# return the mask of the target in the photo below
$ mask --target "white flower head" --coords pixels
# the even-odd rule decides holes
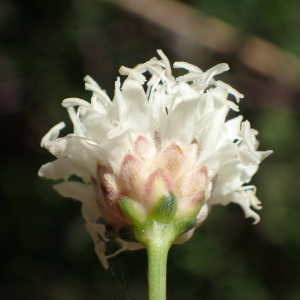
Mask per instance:
[[[259,222],[259,216],[251,208],[260,209],[260,203],[255,194],[255,187],[243,185],[249,182],[263,159],[273,151],[257,151],[258,143],[256,139],[257,131],[251,129],[248,121],[242,122],[242,116],[226,121],[229,110],[239,111],[238,106],[228,99],[228,94],[232,94],[238,103],[243,96],[228,84],[214,80],[215,76],[229,69],[228,64],[220,64],[204,72],[196,66],[183,62],[176,62],[173,67],[186,69],[188,73],[177,78],[173,77],[169,61],[162,51],[158,49],[159,59],[155,58],[132,69],[124,67],[120,67],[120,75],[128,75],[122,86],[119,77],[116,82],[114,100],[110,99],[107,95],[91,77],[85,77],[86,89],[93,92],[91,103],[75,98],[66,99],[61,103],[68,111],[74,126],[74,133],[59,138],[59,132],[64,126],[63,122],[53,127],[42,140],[41,145],[58,158],[53,162],[43,165],[39,171],[40,176],[56,180],[61,178],[65,181],[53,186],[62,196],[72,198],[82,202],[82,213],[87,223],[87,228],[95,243],[95,249],[103,265],[107,268],[107,244],[113,237],[120,243],[120,248],[117,252],[127,249],[133,250],[144,247],[126,233],[127,226],[139,224],[150,215],[156,213],[161,199],[174,203],[169,214],[162,217],[162,223],[172,215],[173,220],[197,220],[183,230],[175,242],[182,243],[191,237],[195,229],[207,216],[211,205],[216,204],[226,205],[231,202],[239,204],[245,212],[245,216],[254,218],[254,223]],[[131,206],[131,213],[125,214],[122,204]],[[71,175],[76,175],[81,181],[71,181]],[[143,74],[147,72],[151,75],[148,81]]]

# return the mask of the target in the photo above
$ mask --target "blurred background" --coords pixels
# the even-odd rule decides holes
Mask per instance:
[[[61,107],[62,100],[73,96],[89,100],[91,94],[84,90],[83,77],[88,73],[113,97],[114,83],[121,65],[132,67],[156,55],[156,49],[163,49],[171,62],[186,61],[197,65],[205,70],[221,62],[228,62],[232,70],[218,77],[246,95],[240,106],[241,113],[258,130],[261,150],[274,149],[274,154],[263,162],[252,182],[258,189],[257,196],[263,203],[260,224],[253,226],[251,219],[245,219],[242,210],[234,203],[226,207],[215,206],[207,219],[187,244],[171,247],[168,266],[168,299],[259,300],[283,299],[288,300],[300,300],[300,154],[299,116],[300,72],[300,2],[296,0],[191,0],[182,1],[144,0],[0,0],[0,64],[1,164],[0,181],[1,193],[0,220],[1,250],[0,281],[0,299],[44,300],[128,300],[147,299],[147,262],[146,251],[125,252],[110,260],[110,269],[105,271],[95,256],[93,243],[85,230],[79,203],[59,196],[52,188],[53,182],[37,178],[39,166],[55,159],[39,145],[41,138],[52,126],[63,120],[69,124],[62,134],[68,134],[72,129],[66,110]]]

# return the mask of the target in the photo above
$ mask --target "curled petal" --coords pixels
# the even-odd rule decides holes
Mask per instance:
[[[46,147],[48,149],[49,142],[50,143],[54,141],[58,138],[60,130],[61,130],[65,127],[65,123],[64,122],[60,122],[60,123],[56,125],[52,128],[49,131],[42,139],[41,142],[41,147]]]
[[[98,97],[94,100],[98,100],[97,98],[99,98],[101,105],[102,106],[106,107],[111,105],[111,101],[110,99],[105,92],[100,87],[91,77],[87,75],[84,79],[85,83],[86,82],[85,86],[86,90],[88,90],[93,91],[95,96]],[[94,107],[96,103],[93,102],[92,104]]]
[[[216,76],[216,75],[220,74],[229,70],[229,68],[228,64],[224,63],[221,63],[211,68],[204,73],[204,77],[207,82],[209,82],[210,78],[212,78],[212,76]]]
[[[225,88],[229,91],[227,92],[231,94],[235,97],[237,103],[239,103],[240,99],[245,97],[244,96],[244,95],[240,93],[235,89],[231,87],[231,86],[227,84],[222,81],[219,80],[218,82],[217,80],[215,84],[218,86],[222,86],[227,87]]]
[[[128,67],[121,66],[119,70],[119,73],[122,75],[126,75],[130,78],[132,78],[138,82],[140,84],[144,84],[144,83],[146,80],[145,76],[144,76],[139,72],[134,69],[126,68]]]
[[[170,63],[167,57],[163,52],[162,50],[157,50],[157,52],[162,59],[165,64],[166,76],[170,81],[171,78],[171,74],[172,76]]]
[[[198,67],[194,65],[184,62],[175,62],[173,66],[175,67],[173,68],[183,68],[189,70],[191,72],[199,73],[203,73],[203,71]]]
[[[89,107],[90,105],[90,103],[84,100],[77,98],[68,98],[64,100],[63,99],[62,106],[68,108],[66,107],[79,106]]]

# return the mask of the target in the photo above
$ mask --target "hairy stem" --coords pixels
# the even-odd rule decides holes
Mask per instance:
[[[153,245],[147,247],[148,259],[148,271],[149,293],[149,300],[166,300],[166,280],[167,262],[167,258],[169,249],[169,245],[165,245],[162,241],[162,243],[156,243]]]
[[[153,220],[149,220],[145,226],[137,230],[136,233],[137,240],[144,244],[147,249],[148,259],[148,271],[149,293],[149,300],[166,300],[166,282],[167,260],[168,253],[169,249],[177,236],[176,231],[175,232],[173,224],[168,224]]]

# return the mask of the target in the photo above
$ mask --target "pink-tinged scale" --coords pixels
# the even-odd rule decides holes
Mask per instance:
[[[184,168],[186,161],[186,157],[181,148],[175,141],[172,141],[166,146],[161,151],[158,155],[159,155],[159,159],[158,163],[160,164],[161,168],[169,171],[173,179],[179,178],[178,177]]]
[[[195,170],[191,170],[186,173],[178,180],[176,194],[178,197],[178,206],[177,217],[181,216],[182,218],[185,214],[189,215],[191,211],[195,210],[195,208],[199,207],[199,210],[205,199],[205,195],[208,185],[208,178],[207,169],[205,166],[201,166],[201,167]]]
[[[136,139],[133,144],[133,151],[137,154],[142,158],[149,161],[150,158],[154,155],[156,151],[155,146],[152,139],[143,135],[139,135]]]
[[[127,196],[132,197],[138,201],[141,197],[142,186],[144,182],[147,170],[145,165],[143,161],[134,155],[132,154],[127,154],[123,159],[119,173],[117,179],[118,184],[124,188],[124,192]]]

